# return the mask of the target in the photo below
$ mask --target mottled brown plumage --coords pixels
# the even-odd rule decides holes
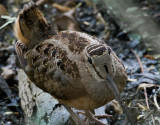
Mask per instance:
[[[58,32],[48,24],[39,9],[32,2],[25,6],[24,9],[20,13],[16,21],[14,29],[18,40],[16,44],[16,51],[20,62],[22,67],[30,79],[32,81],[40,88],[49,93],[53,96],[59,100],[59,102],[78,109],[91,110],[99,107],[114,99],[115,98],[113,94],[106,84],[108,82],[106,74],[110,74],[115,82],[117,86],[119,91],[122,92],[126,82],[127,78],[126,72],[124,66],[112,50],[108,45],[102,41],[96,38],[91,36],[84,33],[73,31],[66,31]]]

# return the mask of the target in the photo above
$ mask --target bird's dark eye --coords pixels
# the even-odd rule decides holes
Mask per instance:
[[[62,63],[61,61],[58,61],[57,64],[58,68]]]
[[[89,56],[88,58],[88,62],[91,64],[92,64],[92,60]]]
[[[108,69],[106,65],[104,65],[104,67],[107,73],[108,73]]]
[[[108,49],[109,56],[112,51],[110,47]]]

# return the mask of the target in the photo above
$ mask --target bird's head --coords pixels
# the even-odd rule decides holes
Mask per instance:
[[[97,45],[95,44],[93,45],[91,45],[86,48],[86,59],[87,63],[86,63],[89,70],[92,75],[98,79],[106,79],[107,73],[110,73],[108,74],[113,75],[114,71],[114,67],[113,64],[111,56],[112,57],[110,54],[112,53],[112,52],[111,48],[106,45],[102,44]]]

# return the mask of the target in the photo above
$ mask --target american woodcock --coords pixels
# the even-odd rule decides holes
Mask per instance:
[[[91,110],[99,107],[114,99],[115,97],[111,90],[107,87],[108,82],[106,74],[110,74],[117,86],[119,92],[122,92],[126,82],[127,78],[126,72],[124,67],[122,63],[116,55],[108,45],[102,41],[92,36],[88,35],[84,33],[73,31],[66,31],[58,32],[55,28],[48,24],[46,20],[41,12],[38,8],[33,2],[29,2],[18,15],[14,28],[15,34],[18,39],[15,46],[16,50],[21,66],[24,70],[28,76],[30,80],[34,82],[38,87],[54,96],[60,103],[65,104],[71,107],[84,110]]]

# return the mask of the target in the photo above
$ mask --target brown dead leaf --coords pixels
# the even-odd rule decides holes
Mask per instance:
[[[80,31],[80,30],[76,23],[70,18],[66,16],[62,16],[62,17],[56,19],[54,22],[57,26],[60,31],[65,30],[79,31]]]
[[[70,11],[72,8],[65,6],[63,6],[55,3],[53,4],[51,5],[60,11],[65,12],[66,12]]]
[[[8,13],[6,8],[1,4],[0,5],[0,15],[7,15]]]
[[[154,60],[154,56],[150,55],[146,54],[148,55],[144,55],[144,57],[149,59]]]
[[[57,26],[60,31],[65,30],[80,31],[80,28],[79,28],[77,23],[73,15],[75,11],[75,9],[73,9],[65,13],[60,17],[55,19],[54,22]]]

